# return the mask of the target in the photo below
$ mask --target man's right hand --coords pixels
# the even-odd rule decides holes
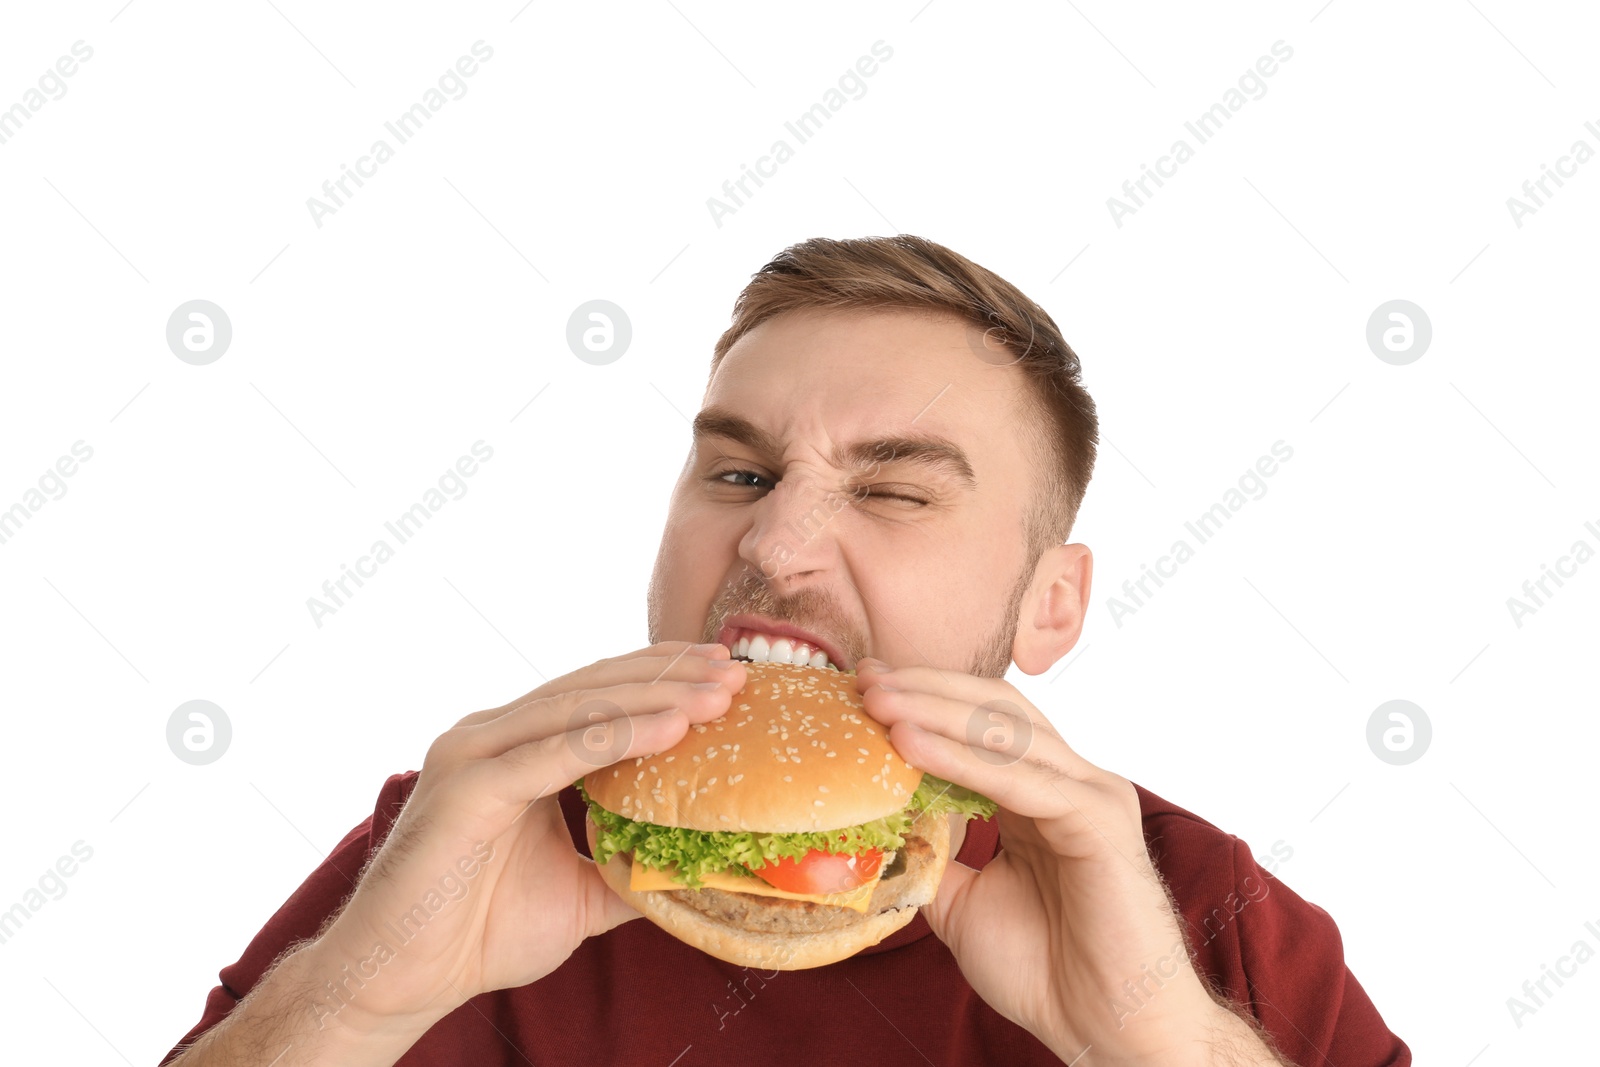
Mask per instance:
[[[271,1011],[300,1017],[271,1032],[293,1036],[337,1028],[341,1048],[364,1033],[381,1045],[404,1049],[435,1022],[479,993],[531,983],[554,970],[586,939],[640,916],[606,886],[593,863],[575,850],[555,794],[592,770],[672,747],[692,726],[724,715],[747,674],[725,646],[667,642],[589,665],[549,682],[509,705],[467,716],[432,743],[412,793],[344,908],[330,924],[260,985],[271,985]],[[211,1062],[212,1041],[200,1041],[195,1062]],[[234,1013],[250,1015],[251,1001],[269,997],[261,987]]]

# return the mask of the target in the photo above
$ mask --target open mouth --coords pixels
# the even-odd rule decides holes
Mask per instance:
[[[749,662],[768,662],[808,666],[838,670],[826,652],[798,639],[764,633],[758,630],[741,628],[726,641],[733,658]]]

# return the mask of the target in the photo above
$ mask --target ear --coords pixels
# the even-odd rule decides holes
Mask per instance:
[[[1020,621],[1013,645],[1012,660],[1027,675],[1040,675],[1068,652],[1076,643],[1081,633],[1089,602],[1093,565],[1092,552],[1085,544],[1055,545],[1042,554],[1036,568],[1033,582],[1020,608]]]

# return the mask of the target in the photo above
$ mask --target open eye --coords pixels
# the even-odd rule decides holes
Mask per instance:
[[[741,469],[735,469],[718,472],[712,476],[712,481],[723,484],[738,487],[761,488],[771,488],[773,483],[764,476],[753,471]],[[766,485],[757,485],[758,482]]]

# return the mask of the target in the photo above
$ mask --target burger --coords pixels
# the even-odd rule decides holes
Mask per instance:
[[[913,768],[890,747],[887,728],[866,714],[851,670],[750,661],[746,683],[721,719],[691,726],[682,741],[668,750],[595,770],[576,783],[589,809],[586,824],[592,855],[606,883],[623,899],[670,935],[731,964],[793,971],[833,963],[880,941],[912,920],[918,908],[933,901],[950,855],[949,815],[990,817],[994,801]]]

